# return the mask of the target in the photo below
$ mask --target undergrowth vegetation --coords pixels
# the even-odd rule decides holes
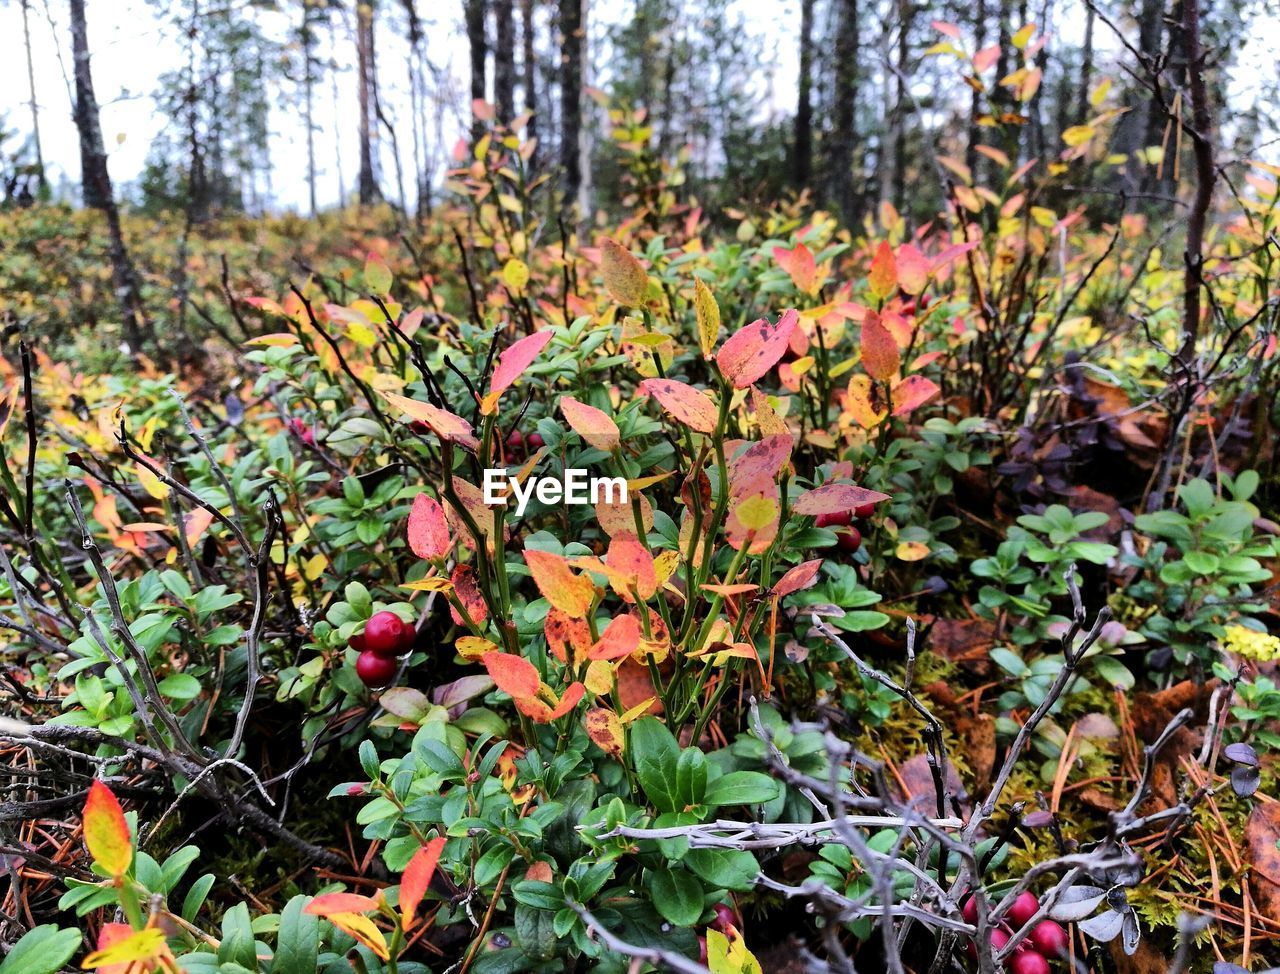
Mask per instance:
[[[888,206],[856,228],[797,202],[738,214],[703,212],[626,121],[630,212],[614,225],[575,229],[556,218],[550,183],[528,175],[529,143],[498,129],[456,162],[449,203],[415,228],[374,209],[306,221],[233,219],[191,240],[173,288],[173,241],[184,229],[127,224],[148,304],[168,308],[137,367],[124,368],[94,218],[47,206],[3,214],[7,338],[0,411],[0,635],[3,717],[4,974],[52,972],[73,961],[102,970],[247,974],[681,970],[1148,971],[1280,965],[1280,815],[1276,811],[1276,591],[1276,169],[1257,166],[1194,271],[1209,300],[1187,355],[1181,244],[1131,212],[1116,221],[1050,201],[1080,167],[1105,165],[1105,109],[1053,165],[1028,172],[993,154],[989,186],[949,160],[949,209],[917,228]],[[575,469],[627,488],[574,505],[532,487]],[[502,504],[486,504],[487,471],[501,471]]]

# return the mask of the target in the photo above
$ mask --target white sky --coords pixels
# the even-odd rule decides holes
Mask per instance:
[[[157,5],[139,0],[89,0],[87,6],[94,75],[111,173],[119,187],[134,181],[142,171],[151,143],[167,120],[156,111],[153,95],[160,74],[180,65],[181,48],[157,13]],[[78,182],[78,145],[68,90],[71,65],[65,0],[29,0],[44,159],[53,185]],[[339,199],[339,167],[349,193],[356,173],[354,46],[346,29],[339,26],[334,56],[340,66],[336,104],[327,77],[317,90],[318,197],[322,207]],[[735,0],[762,47],[761,63],[770,65],[773,92],[779,108],[792,104],[797,73],[798,0]],[[467,54],[461,29],[461,0],[438,0],[418,5],[428,31],[428,52],[433,64],[452,80],[451,109],[444,121],[443,151],[449,151],[460,131],[458,113],[466,105]],[[277,208],[305,209],[307,196],[304,128],[296,111],[284,103],[283,91],[273,92],[270,122],[271,188]],[[22,47],[21,0],[0,0],[0,126],[24,136],[30,129],[26,57]],[[390,23],[384,18],[377,40],[382,100],[400,133],[402,162],[410,195],[413,185],[403,42],[391,25],[402,21],[397,9]],[[1249,104],[1276,63],[1276,31],[1255,29],[1241,55],[1231,88],[1236,104]],[[593,43],[598,51],[604,22],[619,21],[632,9],[628,0],[599,0],[589,3]],[[1076,43],[1083,28],[1082,6],[1059,15],[1058,29]],[[389,197],[397,194],[390,145],[382,140],[382,188]],[[290,25],[283,14],[263,15],[269,33],[282,38]],[[1098,23],[1095,43],[1104,50],[1116,48],[1107,28]],[[5,147],[12,151],[20,141],[11,138]]]

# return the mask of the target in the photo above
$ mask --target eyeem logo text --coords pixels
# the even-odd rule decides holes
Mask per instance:
[[[565,469],[563,480],[552,477],[530,477],[522,484],[503,469],[486,468],[483,479],[483,502],[487,505],[506,505],[508,493],[516,499],[516,517],[522,517],[529,501],[534,496],[540,503],[549,505],[560,503],[571,505],[596,504],[603,500],[607,504],[625,504],[629,501],[627,483],[624,478],[591,477],[586,470],[575,468]]]

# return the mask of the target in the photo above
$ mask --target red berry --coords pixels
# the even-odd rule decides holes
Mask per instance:
[[[1043,920],[1033,927],[1028,938],[1037,952],[1047,957],[1059,957],[1067,954],[1069,946],[1069,938],[1064,928],[1059,924],[1051,920]]]
[[[723,903],[718,903],[714,905],[715,917],[711,924],[713,928],[721,932],[725,932],[731,927],[736,926],[737,920],[734,910],[730,905]]]
[[[523,448],[525,441],[523,434],[518,430],[512,430],[506,439],[506,445],[511,451],[515,452],[519,451]]]
[[[849,553],[854,553],[858,551],[862,543],[862,536],[856,528],[850,527],[837,533],[837,541],[840,548]]]
[[[1006,914],[1006,919],[1015,929],[1020,928],[1030,920],[1039,910],[1039,900],[1031,891],[1023,891],[1017,898]]]
[[[366,624],[363,636],[365,649],[373,654],[390,658],[402,652],[405,639],[406,624],[394,613],[384,609],[374,614]]]
[[[391,657],[377,655],[369,651],[363,651],[358,657],[356,663],[356,671],[363,684],[372,689],[380,689],[389,685],[394,678],[397,670],[397,661]]]
[[[1009,958],[1007,968],[1010,974],[1050,974],[1050,966],[1048,960],[1041,954],[1033,950],[1020,950]]]
[[[996,951],[1003,949],[1010,939],[1010,934],[1004,929],[997,927],[991,931],[990,937],[990,941]]]
[[[851,523],[853,514],[849,511],[838,511],[829,513],[820,514],[816,517],[815,524],[818,527],[845,526]]]
[[[545,445],[545,440],[538,432],[529,433],[525,439],[525,443],[530,451],[535,451],[541,448]]]
[[[916,311],[916,303],[913,299],[904,303],[901,310],[904,315],[914,315]]]
[[[396,655],[402,655],[411,651],[416,641],[417,635],[417,631],[414,625],[409,623],[402,623],[402,638]]]
[[[698,936],[699,952],[698,963],[705,965],[708,963],[708,950],[707,941],[704,936]]]
[[[978,912],[978,905],[976,896],[969,895],[963,903],[961,909],[962,917],[968,923],[973,924],[977,922]]]
[[[875,502],[859,505],[854,508],[854,517],[860,520],[865,520],[873,516],[875,511]]]

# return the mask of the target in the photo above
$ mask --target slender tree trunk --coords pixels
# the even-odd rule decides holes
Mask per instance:
[[[1187,223],[1184,263],[1184,336],[1178,359],[1189,368],[1195,356],[1201,324],[1201,288],[1203,284],[1203,241],[1208,212],[1211,206],[1216,175],[1212,129],[1213,122],[1205,76],[1204,53],[1201,42],[1199,0],[1182,0],[1182,42],[1186,57],[1186,72],[1191,104],[1193,129],[1191,133],[1196,170],[1196,188]]]
[[[562,183],[565,203],[570,206],[579,193],[582,174],[580,159],[582,120],[582,68],[584,43],[583,0],[560,0],[559,7],[561,116],[560,166],[563,172]]]
[[[855,105],[857,94],[859,44],[858,0],[836,0],[836,33],[834,57],[833,124],[826,164],[831,200],[848,227],[852,225],[856,216],[852,174],[856,144],[855,121]]]
[[[508,125],[516,113],[515,104],[515,85],[516,81],[513,0],[493,0],[495,31],[494,60],[494,97],[497,120],[504,125]]]
[[[971,95],[970,111],[967,136],[965,162],[975,181],[979,181],[977,170],[980,158],[976,147],[981,144],[981,129],[978,119],[985,113],[982,94],[975,87]],[[987,0],[976,0],[974,11],[974,24],[975,50],[982,50],[986,45],[988,33],[987,28]]]
[[[909,75],[910,39],[915,10],[913,0],[898,0],[898,16],[899,24],[895,79],[894,120],[892,142],[892,201],[900,212],[905,204],[906,163],[907,79]]]
[[[381,195],[378,183],[376,149],[377,131],[375,81],[376,64],[374,46],[374,6],[370,3],[359,3],[356,8],[356,27],[359,115],[359,135],[360,167],[358,177],[358,196],[361,205],[372,205],[380,200]]]
[[[799,66],[797,110],[795,119],[792,176],[796,188],[802,190],[808,186],[812,175],[812,156],[813,152],[812,127],[813,20],[814,0],[801,0],[801,16],[799,42]]]
[[[30,98],[29,104],[32,121],[33,137],[38,194],[43,197],[46,193],[47,185],[40,132],[38,103],[37,99],[33,57],[29,24],[29,10],[30,0],[21,0],[23,30]]]
[[[150,331],[142,306],[136,273],[124,240],[108,169],[91,69],[84,0],[69,0],[76,99],[74,115],[79,137],[82,166],[82,183],[85,204],[103,211],[107,222],[113,287],[120,303],[126,338],[132,352],[137,355]]]
[[[474,110],[474,104],[485,102],[487,93],[486,71],[487,51],[486,26],[486,0],[465,0],[464,12],[470,55],[470,84],[473,107],[472,118],[472,141],[478,141],[484,134],[485,122]]]
[[[535,49],[534,0],[521,0],[522,70],[522,82],[525,111],[531,116],[526,129],[526,137],[530,140],[536,140],[538,133],[537,116],[537,63]],[[536,156],[537,150],[535,141],[535,149],[529,160],[530,168],[536,168],[537,161]]]
[[[314,35],[311,24],[311,4],[304,0],[302,11],[302,21],[300,37],[303,61],[304,119],[306,131],[307,173],[309,208],[312,217],[317,215],[317,180],[315,142],[314,111]]]
[[[1088,117],[1090,106],[1090,98],[1094,65],[1094,44],[1095,12],[1092,6],[1087,5],[1078,96],[1077,106],[1073,119],[1073,124],[1083,124]]]

